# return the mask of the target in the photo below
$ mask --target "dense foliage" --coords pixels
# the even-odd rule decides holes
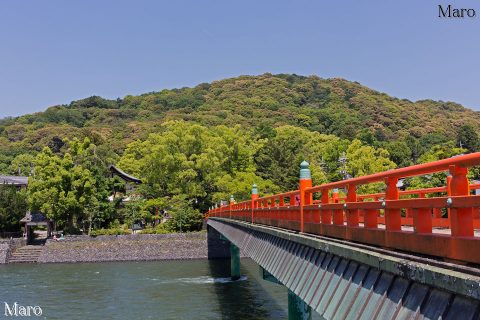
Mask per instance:
[[[51,107],[44,112],[0,120],[0,173],[31,176],[27,200],[31,209],[42,211],[56,220],[58,225],[70,229],[99,229],[113,226],[115,230],[123,230],[119,225],[129,225],[139,220],[149,221],[163,209],[172,214],[168,223],[155,231],[161,233],[165,230],[193,230],[200,225],[200,212],[232,195],[238,200],[248,199],[252,184],[258,184],[261,195],[298,188],[298,165],[303,160],[310,161],[314,184],[343,179],[448,157],[461,153],[477,151],[480,147],[480,114],[451,102],[401,100],[342,79],[322,79],[315,76],[279,75],[264,74],[260,76],[244,76],[199,85],[193,88],[172,89],[114,100],[94,96],[65,105]],[[142,197],[127,204],[107,199],[114,192],[124,192],[122,182],[108,176],[108,164],[115,164],[125,171],[145,181],[138,190]],[[443,176],[409,180],[409,186],[433,186],[444,182]],[[1,221],[14,221],[11,216]]]
[[[27,200],[27,193],[23,190],[17,190],[17,188],[13,186],[0,186],[0,231],[5,231],[9,232],[14,231],[18,231],[20,227],[20,219],[23,218],[28,207]]]

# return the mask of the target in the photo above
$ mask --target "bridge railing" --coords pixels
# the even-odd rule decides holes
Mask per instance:
[[[474,263],[480,263],[480,232],[476,231],[480,226],[480,195],[471,195],[472,191],[480,188],[480,184],[470,183],[467,177],[468,169],[473,166],[480,165],[480,152],[447,159],[316,186],[312,187],[308,162],[301,163],[299,190],[258,198],[257,192],[252,192],[252,200],[235,203],[232,198],[229,205],[209,210],[208,216],[222,217],[262,224],[307,233],[325,236],[421,254]],[[399,179],[424,175],[448,171],[444,186],[433,188],[400,191],[397,185]],[[374,183],[384,183],[385,193],[365,194],[357,194],[359,186],[368,185]],[[346,196],[341,197],[337,189],[344,189]]]

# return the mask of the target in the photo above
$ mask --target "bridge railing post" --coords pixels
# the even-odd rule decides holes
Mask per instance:
[[[321,209],[320,212],[320,220],[321,224],[331,224],[332,218],[332,212],[331,210]],[[324,205],[328,205],[330,201],[329,196],[329,190],[327,189],[322,189],[321,192],[321,204]],[[337,195],[338,197],[338,192]]]
[[[312,187],[311,172],[309,168],[309,164],[307,161],[303,161],[300,165],[299,187],[300,193],[300,232],[304,232],[304,206],[312,203],[312,197],[313,199],[312,193],[306,191],[306,189]]]
[[[347,227],[358,227],[359,223],[359,214],[358,209],[347,209],[346,211],[346,215]],[[347,202],[357,202],[356,184],[349,184],[347,188],[348,189],[347,194]]]
[[[451,196],[452,194],[451,186],[452,178],[453,178],[450,172],[449,173],[446,178],[446,184],[447,192],[447,196]],[[448,224],[451,229],[451,212],[450,208],[447,208],[447,214]]]
[[[234,197],[233,195],[230,196],[229,207],[229,217],[232,218],[232,212],[234,204],[235,204]]]
[[[473,216],[473,208],[451,208],[449,213],[451,225],[451,234],[455,237],[474,237]],[[451,192],[451,196],[466,196],[470,195],[470,191],[469,182],[467,177],[468,169],[463,167],[452,165],[449,170],[452,176],[450,186]]]
[[[256,184],[253,184],[251,192],[251,222],[254,223],[254,212],[256,205],[256,200],[257,200],[259,196],[258,195],[258,189]]]
[[[387,231],[401,231],[401,209],[385,209],[384,215],[385,219],[385,227]],[[385,200],[399,200],[399,191],[397,185],[399,178],[393,177],[391,178],[387,178],[385,182],[387,186],[386,189]]]

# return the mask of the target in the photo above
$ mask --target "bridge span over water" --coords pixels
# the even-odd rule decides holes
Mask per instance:
[[[259,198],[256,186],[252,188],[252,199],[237,204],[232,197],[229,205],[213,208],[205,215],[208,219],[209,258],[230,258],[232,277],[239,277],[240,251],[260,265],[265,279],[288,287],[289,303],[289,319],[309,319],[313,311],[328,319],[480,319],[480,214],[480,196],[475,192],[480,186],[468,180],[468,168],[480,165],[480,152],[434,162],[313,187],[307,162],[301,164],[299,190]],[[445,172],[445,185],[433,188],[412,190],[398,190],[398,179]],[[386,192],[371,194],[359,194],[360,186],[371,183],[384,183]]]

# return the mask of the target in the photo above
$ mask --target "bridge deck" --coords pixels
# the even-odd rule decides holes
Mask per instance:
[[[365,246],[356,247],[344,242],[306,235],[285,230],[222,218],[210,218],[207,224],[219,231],[246,254],[280,281],[326,319],[406,319],[410,318],[423,319],[471,319],[478,318],[480,313],[480,277],[472,274],[480,272],[475,269],[438,262],[434,265],[409,260],[405,255],[401,257],[380,253]]]

